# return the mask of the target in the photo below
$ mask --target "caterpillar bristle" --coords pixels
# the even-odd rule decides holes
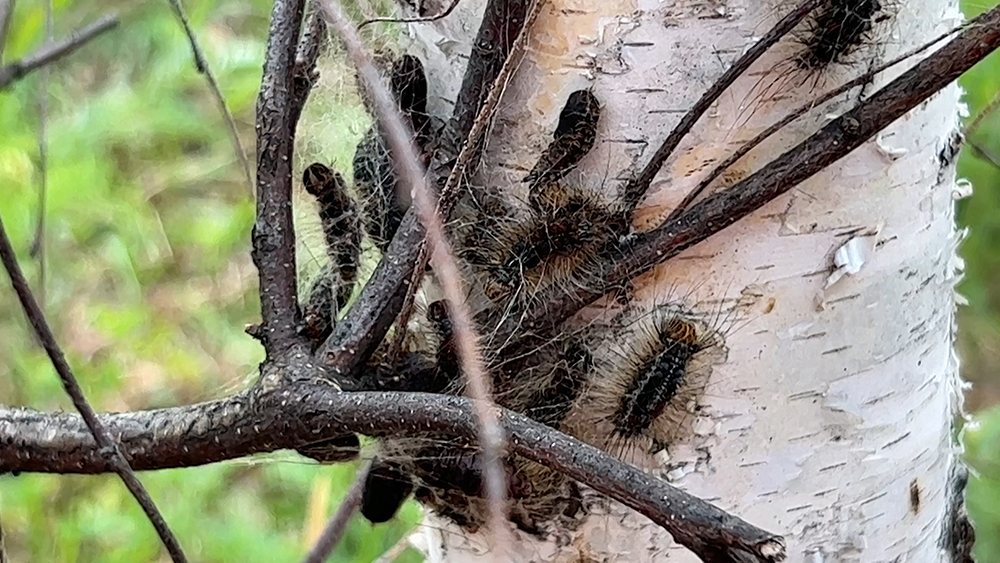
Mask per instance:
[[[626,439],[631,439],[646,431],[657,417],[661,415],[669,403],[677,394],[686,377],[686,372],[692,356],[700,350],[694,325],[678,318],[668,320],[667,326],[660,327],[657,341],[659,352],[649,358],[636,358],[638,368],[625,394],[620,398],[618,407],[612,417],[614,432]]]
[[[343,463],[356,459],[360,452],[360,441],[356,435],[350,434],[329,439],[298,447],[296,451],[300,454],[322,463]]]
[[[338,281],[338,276],[334,265],[330,263],[325,265],[313,281],[307,292],[305,301],[302,306],[302,323],[298,332],[308,338],[313,348],[318,348],[332,332],[335,322],[338,309],[337,304],[342,293],[342,288]]]
[[[407,463],[416,483],[414,495],[422,504],[473,534],[487,523],[488,506],[484,495],[479,464],[479,455],[472,450],[456,452],[454,448],[440,447],[434,450],[424,450],[414,461]],[[571,528],[580,522],[583,510],[582,494],[576,484],[558,472],[512,454],[504,462],[508,486],[508,519],[523,532],[544,538],[557,520],[563,523],[562,528]]]
[[[528,299],[550,284],[564,284],[585,283],[588,268],[604,248],[618,238],[625,230],[625,216],[613,207],[581,192],[559,184],[547,184],[535,200],[538,209],[526,219],[488,231],[488,238],[483,235],[487,231],[474,232],[475,240],[466,239],[466,246],[475,250],[464,255],[484,274],[483,284],[487,296],[496,303],[501,303],[518,293]]]
[[[708,319],[677,306],[666,306],[638,316],[627,309],[617,316],[610,326],[603,327],[594,334],[594,364],[588,376],[588,386],[566,422],[568,432],[613,454],[623,457],[636,448],[648,450],[659,448],[678,439],[687,429],[686,423],[696,415],[698,395],[705,389],[712,366],[724,356],[723,335],[717,319]]]
[[[836,64],[844,64],[848,62],[851,55],[863,46],[873,41],[876,24],[890,18],[885,9],[885,0],[825,0],[807,19],[804,32],[797,34],[797,38],[803,49],[795,58],[796,65],[803,70],[815,71],[824,69]]]

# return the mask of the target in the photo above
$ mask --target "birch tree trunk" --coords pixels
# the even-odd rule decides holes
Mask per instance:
[[[950,159],[941,157],[957,129],[958,88],[951,86],[837,164],[717,236],[694,247],[637,281],[636,299],[657,301],[681,295],[690,306],[719,308],[725,303],[744,302],[737,329],[726,334],[727,360],[712,371],[694,434],[652,459],[635,460],[671,482],[767,530],[785,534],[790,561],[950,561],[942,538],[956,494],[948,483],[958,461],[951,425],[961,406],[957,364],[953,351],[955,285],[960,268],[953,208],[955,185]],[[646,161],[679,118],[742,51],[794,6],[770,1],[549,0],[534,26],[528,54],[504,95],[480,180],[515,188],[551,135],[563,103],[571,91],[592,86],[603,106],[597,145],[573,177],[587,186],[611,191]],[[890,58],[921,44],[960,21],[955,1],[913,0],[893,9],[894,17],[879,34],[881,47],[856,52],[853,65],[829,70],[799,86],[787,71],[792,45],[781,43],[725,94],[661,171],[636,217],[637,228],[654,227],[716,162],[790,110],[865,70],[870,60]],[[519,535],[519,561],[686,561],[695,559],[652,523],[622,506],[592,516],[568,543],[542,543]],[[432,110],[442,116],[449,111],[486,0],[463,0],[453,15],[434,23],[411,24],[412,50],[426,61],[432,84]],[[811,113],[742,160],[731,175],[739,180],[857,101],[857,90]],[[419,538],[432,561],[486,561],[489,544],[429,515]],[[849,242],[865,259],[860,271],[828,285],[837,250]],[[897,74],[889,72],[865,90],[867,94]]]

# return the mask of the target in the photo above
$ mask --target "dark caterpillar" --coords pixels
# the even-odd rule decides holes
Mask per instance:
[[[523,181],[534,184],[558,181],[579,164],[580,160],[593,148],[596,139],[597,127],[600,115],[600,103],[590,90],[578,90],[570,95],[560,115],[553,141],[547,147],[536,164]]]
[[[318,162],[308,166],[303,175],[303,184],[307,192],[316,198],[319,208],[319,215],[330,260],[311,285],[302,309],[302,323],[298,331],[308,338],[314,350],[320,346],[331,333],[338,313],[347,303],[356,282],[360,252],[361,236],[355,204],[347,192],[346,186],[340,174]],[[344,462],[356,458],[360,450],[360,444],[357,436],[351,434],[303,446],[297,449],[298,453],[324,463]]]
[[[697,409],[697,397],[705,388],[712,364],[723,358],[722,335],[718,329],[692,313],[671,305],[633,318],[626,310],[610,326],[597,329],[594,355],[598,358],[588,376],[588,387],[567,424],[567,432],[620,456],[630,447],[642,445],[658,449],[677,439],[685,430],[685,423],[692,419]]]
[[[535,209],[528,218],[519,222],[487,228],[490,235],[486,240],[467,240],[465,256],[471,264],[485,274],[484,287],[487,296],[495,302],[501,302],[522,291],[522,296],[529,299],[547,285],[577,283],[589,274],[588,268],[604,248],[626,231],[625,216],[617,209],[588,195],[563,184],[549,183],[535,187],[528,198]],[[481,237],[474,230],[471,237]]]
[[[851,54],[864,45],[872,41],[875,25],[892,17],[885,11],[884,0],[825,0],[812,14],[806,22],[806,31],[798,35],[798,40],[804,48],[795,58],[795,63],[800,69],[812,71],[821,70],[835,64],[842,64],[847,62]]]
[[[629,218],[622,205],[606,202],[564,179],[594,146],[601,107],[592,92],[582,89],[569,96],[550,144],[527,176],[527,205],[522,205],[498,188],[472,189],[459,204],[460,216],[472,218],[448,225],[452,238],[463,242],[457,250],[489,299],[477,319],[487,371],[492,378],[493,398],[501,406],[602,446],[657,435],[658,425],[691,387],[690,366],[710,344],[703,330],[683,317],[658,325],[638,342],[620,338],[628,330],[617,325],[581,334],[570,332],[541,340],[524,336],[513,350],[487,336],[497,316],[525,310],[541,287],[571,288],[578,283],[593,283],[591,266],[629,231]],[[481,475],[480,456],[475,445],[431,431],[405,439],[382,439],[365,484],[360,512],[371,522],[386,522],[411,495],[427,507],[472,532],[484,525],[488,512]],[[443,300],[415,310],[413,319],[380,345],[355,383],[358,390],[399,391],[462,394],[464,385],[448,307]],[[572,528],[586,511],[581,491],[570,478],[510,453],[503,461],[508,484],[509,518],[520,530],[543,537],[557,521],[562,529]],[[354,161],[356,188],[365,199],[365,231],[383,251],[410,204],[397,196],[391,160],[380,128],[376,124],[359,144]],[[426,114],[426,82],[418,60],[405,55],[395,63],[390,79],[395,98],[423,148],[429,120]],[[350,224],[333,228],[333,210],[350,202],[332,196],[346,191],[337,174],[312,166],[306,174],[308,185],[336,187],[328,192],[310,189],[331,211],[323,222],[334,265],[352,262],[334,249],[352,239]],[[317,459],[336,459],[332,452],[357,451],[354,436],[304,447],[299,451]],[[339,290],[316,316],[332,323],[343,304]],[[590,345],[590,337],[612,341],[631,348],[609,351]],[[394,357],[389,343],[400,334],[403,347]],[[321,292],[331,296],[342,286],[331,284]],[[630,360],[621,363],[615,353],[625,353]],[[581,426],[580,406],[588,406]],[[325,324],[313,333],[329,334]]]
[[[309,290],[307,299],[303,309],[303,323],[300,332],[308,337],[315,347],[322,343],[331,333],[337,315],[347,303],[357,279],[358,267],[361,248],[361,235],[355,203],[347,192],[345,183],[339,173],[320,163],[315,163],[307,167],[303,175],[303,184],[307,192],[315,197],[319,206],[319,214],[330,261],[323,269]]]
[[[364,202],[365,212],[365,230],[375,245],[384,252],[399,226],[410,204],[409,198],[398,193],[393,161],[386,135],[380,122],[370,127],[357,147],[353,161],[353,170],[355,186]],[[427,98],[428,86],[422,63],[414,56],[404,55],[394,63],[390,75],[390,88],[405,123],[415,135],[418,148],[423,152],[428,147],[431,130],[431,120],[427,110]]]

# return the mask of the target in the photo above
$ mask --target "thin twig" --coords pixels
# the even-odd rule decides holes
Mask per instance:
[[[293,101],[292,109],[293,137],[306,102],[318,77],[317,65],[319,56],[327,35],[325,21],[318,13],[315,7],[315,3],[310,3],[311,7],[304,26],[304,31],[297,47],[295,60]]]
[[[413,136],[404,123],[389,92],[357,34],[342,13],[339,4],[324,2],[322,6],[328,21],[340,35],[357,69],[373,95],[379,119],[386,129],[396,173],[401,180],[399,188],[411,194],[418,214],[424,227],[436,276],[448,300],[461,367],[471,392],[481,433],[480,442],[483,454],[482,468],[489,508],[489,528],[496,539],[494,555],[502,562],[509,551],[511,540],[506,523],[506,478],[502,464],[504,445],[504,435],[497,421],[495,409],[477,342],[476,328],[466,304],[465,291],[457,263],[446,239],[434,195],[429,187],[412,142]]]
[[[256,218],[252,236],[252,258],[258,270],[262,320],[260,332],[269,356],[298,343],[297,327],[299,318],[296,277],[295,236],[292,215],[292,183],[294,74],[296,48],[299,38],[305,0],[278,0],[274,3],[268,37],[261,89],[257,101],[257,163]]]
[[[0,0],[0,64],[3,60],[3,55],[14,10],[15,6],[15,0]]]
[[[49,97],[50,67],[46,66],[40,70],[38,115],[39,121],[37,136],[39,177],[39,187],[35,234],[28,255],[37,260],[39,269],[37,290],[38,298],[41,308],[45,309],[46,284],[45,223],[46,214],[48,179],[48,143],[47,132]],[[52,0],[45,0],[45,43],[51,43],[54,39],[54,14]]]
[[[130,467],[117,442],[107,431],[86,399],[47,322],[41,309],[36,301],[19,265],[13,248],[0,218],[0,257],[7,272],[27,318],[58,374],[65,390],[83,419],[111,469],[120,476],[125,485],[139,503],[159,535],[174,563],[186,562],[182,549],[146,490]]]
[[[320,537],[305,558],[305,563],[324,563],[338,544],[345,532],[348,523],[360,505],[366,479],[370,469],[372,461],[368,458],[358,470],[351,486],[335,512],[329,519]]]
[[[350,376],[359,372],[398,316],[405,298],[407,283],[411,278],[424,238],[424,232],[415,210],[409,209],[382,259],[352,307],[317,353],[317,360],[325,365],[331,378]],[[486,97],[486,89],[493,84],[526,18],[530,0],[488,0],[451,117],[440,137],[440,145],[436,150],[430,167],[435,187],[443,186],[463,141],[467,136]]]
[[[694,126],[699,119],[722,94],[731,85],[758,59],[773,45],[797,25],[819,4],[820,0],[802,0],[794,10],[783,18],[729,68],[702,96],[673,129],[638,176],[627,182],[622,192],[622,201],[631,208],[637,206],[653,180],[669,157]]]
[[[109,15],[61,41],[46,44],[27,57],[0,67],[0,92],[15,82],[31,72],[54,62],[75,51],[93,39],[114,28],[120,23],[115,15]]]
[[[676,219],[648,233],[638,235],[624,248],[605,258],[595,272],[595,278],[605,280],[598,286],[579,287],[576,292],[540,295],[536,301],[543,305],[529,313],[521,328],[550,330],[615,287],[645,272],[689,247],[717,233],[776,198],[845,156],[903,115],[929,98],[1000,46],[1000,6],[970,21],[959,35],[937,51],[915,65],[856,107],[740,182],[698,202]],[[498,333],[510,334],[514,327],[508,320]]]
[[[445,182],[438,205],[438,211],[445,219],[449,218],[453,207],[460,195],[460,185],[473,161],[481,151],[483,136],[495,116],[501,98],[509,81],[520,64],[529,37],[531,28],[546,0],[535,0],[521,29],[516,38],[510,51],[490,89],[488,95],[473,124],[471,129]],[[407,326],[414,295],[420,284],[411,282],[400,316],[399,326]],[[422,280],[430,256],[425,247],[421,248],[412,280]],[[403,332],[393,342],[393,350],[402,345]]]
[[[411,547],[410,539],[406,536],[404,536],[392,547],[381,555],[373,563],[392,563],[406,550]]]
[[[1000,156],[998,156],[991,151],[974,140],[969,140],[967,144],[972,148],[974,155],[980,158],[990,164],[998,170],[1000,170]]]
[[[6,551],[4,530],[2,525],[2,521],[0,521],[0,563],[8,563],[8,559]]]
[[[960,27],[944,33],[929,42],[879,66],[804,104],[781,119],[744,144],[719,164],[690,192],[685,197],[671,213],[663,223],[669,223],[675,219],[721,174],[754,148],[778,131],[808,112],[834,98],[856,87],[866,84],[876,75],[932,47],[941,41],[961,30]]]
[[[272,393],[254,395],[248,392],[200,405],[100,416],[120,439],[137,468],[154,469],[191,466],[288,448],[349,432],[367,433],[392,438],[419,438],[430,432],[475,442],[478,432],[472,399],[442,394],[381,392],[342,392],[304,372],[296,377],[294,384]],[[707,561],[732,561],[712,556],[714,551],[732,547],[759,555],[751,560],[778,561],[785,555],[781,537],[757,527],[604,452],[527,417],[501,408],[500,422],[510,437],[511,449],[519,455],[560,472],[644,514]],[[0,471],[33,471],[92,474],[108,471],[107,461],[101,457],[75,414],[48,414],[0,406]]]
[[[513,43],[512,47],[489,91],[486,99],[478,113],[441,192],[440,210],[443,217],[449,217],[452,209],[459,195],[459,185],[482,146],[483,136],[493,119],[498,108],[500,100],[511,78],[521,63],[530,34],[531,28],[546,0],[533,0],[524,24]]]
[[[423,16],[412,18],[378,17],[367,19],[357,26],[358,33],[367,25],[378,22],[397,23],[415,23],[436,21],[447,17],[459,4],[460,0],[452,0],[451,4],[441,12],[432,16]]]
[[[996,92],[990,101],[975,117],[965,128],[964,134],[968,137],[971,137],[978,129],[984,120],[995,112],[1000,106],[1000,92]]]
[[[201,49],[194,32],[190,25],[180,0],[169,0],[171,7],[181,23],[190,45],[197,71],[203,75],[224,119],[230,134],[237,157],[242,167],[248,187],[253,191],[254,183],[250,162],[240,139],[237,126],[214,75]]]

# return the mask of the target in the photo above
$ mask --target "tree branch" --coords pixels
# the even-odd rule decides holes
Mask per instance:
[[[15,5],[15,0],[0,0],[0,63],[2,63],[4,50]]]
[[[334,514],[330,517],[319,538],[305,559],[305,563],[324,563],[340,541],[353,514],[357,511],[362,499],[365,482],[371,466],[371,460],[367,460],[357,471],[353,482]]]
[[[387,88],[382,82],[356,31],[352,28],[335,3],[323,3],[323,11],[342,39],[359,72],[373,95],[380,122],[384,124],[392,154],[396,175],[402,180],[399,187],[412,195],[414,206],[426,231],[427,241],[438,280],[448,300],[461,367],[476,408],[475,412],[481,431],[480,442],[483,453],[483,472],[489,508],[489,529],[496,539],[495,546],[500,558],[509,553],[510,539],[506,524],[506,478],[502,465],[504,438],[496,420],[490,388],[477,343],[478,338],[473,320],[465,299],[466,294],[456,260],[444,233],[443,222],[437,212],[437,202],[427,182],[412,142],[413,132],[406,127]]]
[[[778,197],[848,154],[909,111],[949,84],[1000,45],[1000,6],[970,21],[959,35],[856,107],[742,181],[697,203],[679,217],[648,233],[639,235],[625,245],[606,255],[595,273],[595,278],[604,280],[603,284],[579,288],[573,293],[555,293],[539,296],[537,302],[543,305],[530,312],[521,326],[549,332],[584,307],[627,280],[647,271],[691,246],[715,234]],[[510,335],[518,319],[505,320],[498,333]]]
[[[936,44],[959,31],[961,27],[947,32],[917,48],[907,52],[811,100],[785,116],[744,144],[716,166],[699,183],[677,206],[664,222],[669,223],[681,215],[690,205],[714,180],[758,145],[792,122],[819,106],[856,87],[867,84],[878,74],[932,47]]]
[[[291,386],[268,392],[243,393],[229,398],[193,406],[103,416],[99,418],[118,436],[134,467],[145,469],[191,466],[285,448],[294,448],[314,441],[351,432],[394,438],[419,437],[428,432],[443,433],[475,444],[477,433],[472,401],[462,397],[421,393],[368,392],[344,393],[327,384],[302,377]],[[760,529],[637,468],[613,458],[602,451],[519,414],[501,408],[499,420],[510,437],[511,448],[516,454],[559,471],[647,516],[706,561],[732,561],[722,554],[737,550],[755,555],[759,561],[780,561],[784,556],[783,538]],[[63,473],[99,473],[109,471],[108,462],[100,454],[78,416],[70,414],[43,414],[31,410],[0,407],[0,471],[37,471]]]
[[[91,438],[100,446],[98,453],[115,473],[121,478],[126,487],[137,501],[156,530],[172,559],[176,563],[184,563],[186,558],[176,538],[171,531],[146,490],[129,465],[117,443],[101,422],[88,402],[50,328],[19,266],[16,255],[0,218],[0,258],[10,278],[12,286],[20,301],[26,317],[39,341],[45,350],[74,406],[82,417]]]
[[[367,19],[357,26],[358,33],[367,25],[378,22],[397,23],[423,23],[435,21],[445,18],[456,8],[461,0],[452,0],[451,4],[439,13],[432,16],[423,16],[411,18],[377,17]]]
[[[680,143],[687,135],[699,119],[724,92],[738,78],[775,43],[788,33],[797,25],[819,4],[820,0],[802,0],[795,10],[784,17],[745,53],[713,84],[684,116],[667,137],[638,176],[627,183],[622,192],[622,200],[631,210],[637,206],[666,161]]]
[[[190,25],[180,0],[169,0],[174,13],[178,18],[187,37],[191,48],[196,68],[205,78],[208,86],[222,114],[230,134],[235,152],[243,170],[248,187],[253,191],[254,183],[250,164],[245,150],[240,139],[237,126],[216,79],[200,47],[193,30]]]
[[[318,352],[318,356],[333,376],[345,376],[358,372],[380,342],[399,313],[419,254],[424,232],[414,209],[410,209],[404,217],[384,256],[353,306]],[[494,82],[524,23],[531,2],[527,0],[489,0],[469,61],[453,114],[441,137],[441,141],[430,168],[435,187],[441,186],[448,176],[462,142],[467,136],[484,101],[483,90]]]
[[[34,53],[25,58],[8,64],[0,68],[0,92],[15,82],[31,72],[54,62],[75,51],[93,39],[118,26],[119,22],[117,16],[109,15],[61,41],[45,44]]]
[[[326,24],[313,3],[305,24],[305,28],[296,51],[295,66],[293,71],[294,89],[292,100],[292,125],[296,127],[312,88],[318,78],[317,65],[322,46],[327,36]]]
[[[269,29],[262,84],[257,103],[257,216],[253,231],[253,260],[258,269],[262,319],[261,335],[269,355],[288,348],[298,341],[296,331],[298,320],[295,249],[295,238],[291,210],[293,137],[293,103],[295,54],[304,10],[304,0],[276,0]]]

